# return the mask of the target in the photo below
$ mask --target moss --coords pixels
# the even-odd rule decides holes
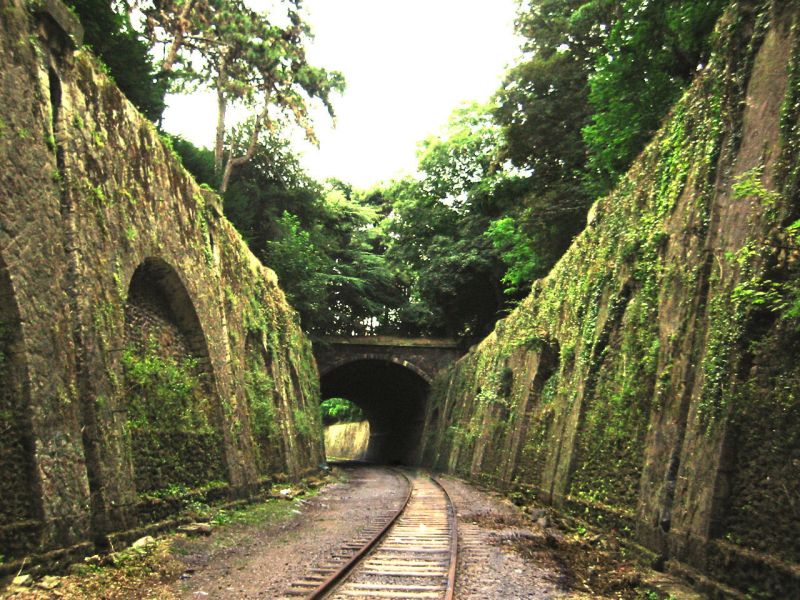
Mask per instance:
[[[127,430],[131,436],[138,490],[143,491],[161,490],[176,485],[198,486],[210,480],[222,478],[221,437],[212,421],[212,412],[207,395],[199,379],[196,359],[186,358],[179,360],[161,355],[154,339],[143,349],[131,346],[123,353],[122,360],[127,388]]]
[[[800,474],[800,372],[792,351],[800,341],[797,332],[782,325],[757,344],[754,350],[756,357],[747,380],[735,395],[736,415],[734,422],[736,433],[736,467],[731,480],[731,504],[726,515],[723,536],[732,542],[764,552],[772,553],[789,562],[800,563],[800,493],[796,485]],[[775,511],[775,505],[781,506],[783,510]]]
[[[780,168],[740,166],[739,149],[754,142],[742,139],[745,98],[756,56],[777,12],[769,2],[733,3],[719,25],[717,47],[708,67],[674,108],[668,120],[613,193],[597,201],[593,221],[544,280],[534,283],[531,294],[488,337],[433,384],[425,457],[428,463],[489,482],[513,472],[513,487],[523,498],[541,497],[603,519],[615,514],[629,528],[634,514],[673,510],[673,502],[686,512],[726,511],[725,490],[707,491],[708,481],[686,481],[718,458],[744,498],[729,526],[731,539],[797,561],[793,542],[778,550],[792,525],[756,544],[757,528],[747,526],[748,510],[760,511],[756,519],[763,528],[774,510],[755,486],[759,478],[772,477],[768,494],[779,497],[797,505],[788,466],[795,462],[798,383],[789,364],[764,371],[769,351],[791,355],[789,343],[771,339],[777,329],[794,330],[800,322],[800,241],[796,198],[800,175],[800,60],[797,45],[789,66],[790,83],[782,111],[782,156]],[[539,391],[524,379],[524,364],[534,364],[543,351],[548,339],[560,348],[558,368]],[[727,463],[719,444],[735,445],[745,431],[750,437],[742,446],[755,457],[752,468]],[[496,455],[513,446],[520,437],[519,456],[503,461]],[[783,392],[764,393],[768,380],[781,383]],[[523,353],[510,374],[506,370],[515,351]],[[781,432],[780,440],[771,441],[769,429]],[[748,169],[736,179],[734,167]],[[698,496],[710,505],[697,508]],[[636,524],[650,532],[651,522]],[[676,499],[675,486],[687,497]]]
[[[203,194],[160,142],[155,127],[140,117],[85,50],[63,55],[62,83],[70,99],[57,111],[68,143],[58,158],[62,171],[53,170],[51,126],[55,96],[47,93],[46,58],[35,56],[28,42],[36,22],[24,10],[2,42],[17,94],[6,95],[0,134],[14,164],[22,165],[8,190],[21,199],[4,214],[4,224],[37,223],[25,234],[28,243],[8,248],[14,282],[27,302],[24,333],[1,345],[0,390],[2,484],[0,553],[13,559],[33,552],[41,538],[42,552],[102,537],[105,533],[166,518],[175,507],[173,491],[197,490],[209,482],[229,481],[213,494],[240,495],[251,492],[264,478],[298,476],[321,462],[321,432],[315,412],[320,393],[311,349],[271,272],[259,265],[230,224],[212,206],[205,207]],[[131,280],[144,257],[163,262],[140,292],[159,287],[164,299],[153,293],[137,306]],[[244,347],[251,331],[256,331],[271,365],[249,365]],[[7,301],[15,295],[4,287],[5,262],[0,270],[0,322],[20,323],[18,315],[6,320]],[[21,137],[36,143],[20,149],[8,143]],[[48,177],[60,179],[61,203],[53,187]],[[16,97],[27,99],[23,108],[13,104]],[[27,389],[36,403],[27,408]],[[256,466],[261,451],[266,467]],[[270,436],[262,449],[258,440]]]
[[[280,459],[281,453],[279,436],[281,419],[275,404],[275,386],[267,366],[262,358],[261,353],[250,347],[247,354],[247,368],[245,372],[245,393],[248,404],[251,424],[257,450],[257,466],[260,474],[266,475],[276,470],[281,470],[285,467]]]

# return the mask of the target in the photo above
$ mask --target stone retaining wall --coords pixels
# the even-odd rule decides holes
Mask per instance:
[[[800,9],[795,2],[732,2],[718,27],[716,53],[614,192],[594,205],[586,229],[545,279],[535,283],[531,295],[474,350],[436,380],[427,415],[424,456],[427,463],[507,490],[519,502],[542,501],[616,531],[651,552],[656,566],[666,564],[698,581],[713,580],[707,589],[775,598],[800,597],[800,321],[800,242],[795,224],[800,216],[798,185],[800,137]]]
[[[222,213],[217,195],[199,188],[149,122],[136,112],[90,53],[80,48],[80,27],[60,3],[0,0],[0,371],[0,462],[3,474],[0,490],[0,570],[13,570],[17,561],[33,551],[58,559],[72,547],[79,553],[165,516],[158,506],[180,507],[182,497],[195,500],[248,496],[272,478],[296,478],[315,468],[324,458],[318,411],[318,377],[311,349],[271,270],[260,264]],[[125,326],[132,280],[138,271],[167,308],[156,310],[141,301],[128,317],[155,323],[147,335],[168,342],[149,351]],[[185,417],[171,424],[132,419],[155,401]],[[194,447],[192,475],[183,475],[167,457],[184,454]],[[209,434],[201,440],[188,424],[203,414],[210,414]],[[166,382],[190,381],[170,394]],[[137,389],[146,408],[130,404]],[[206,442],[215,444],[214,452],[198,451]],[[207,473],[210,480],[199,486],[197,473]],[[246,360],[248,353],[264,357],[259,361]],[[220,463],[207,469],[203,461]],[[182,373],[180,365],[195,365]]]

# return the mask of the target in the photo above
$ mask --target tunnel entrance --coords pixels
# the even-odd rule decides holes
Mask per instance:
[[[415,465],[418,461],[418,450],[420,446],[429,387],[428,381],[410,368],[381,359],[364,359],[353,361],[337,367],[321,376],[321,391],[323,400],[336,397],[345,398],[360,406],[370,427],[369,442],[365,460],[377,463]]]

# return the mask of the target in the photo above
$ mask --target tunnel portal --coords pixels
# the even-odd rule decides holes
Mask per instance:
[[[385,464],[417,465],[429,387],[428,382],[419,374],[410,368],[382,359],[360,359],[339,366],[322,375],[321,380],[322,400],[337,397],[345,398],[359,405],[370,425],[370,439],[366,457],[368,461]]]

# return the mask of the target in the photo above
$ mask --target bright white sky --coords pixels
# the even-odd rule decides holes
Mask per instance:
[[[513,34],[516,0],[307,0],[303,3],[316,37],[309,49],[309,63],[345,73],[347,91],[334,102],[337,118],[335,129],[324,111],[315,120],[320,149],[305,143],[298,144],[306,169],[317,179],[336,177],[362,189],[415,170],[417,143],[442,127],[455,107],[466,101],[485,102],[499,86],[505,69],[518,55],[519,40]],[[203,146],[211,147],[216,119],[213,95],[196,93],[190,97],[170,97],[164,119],[165,128]]]

